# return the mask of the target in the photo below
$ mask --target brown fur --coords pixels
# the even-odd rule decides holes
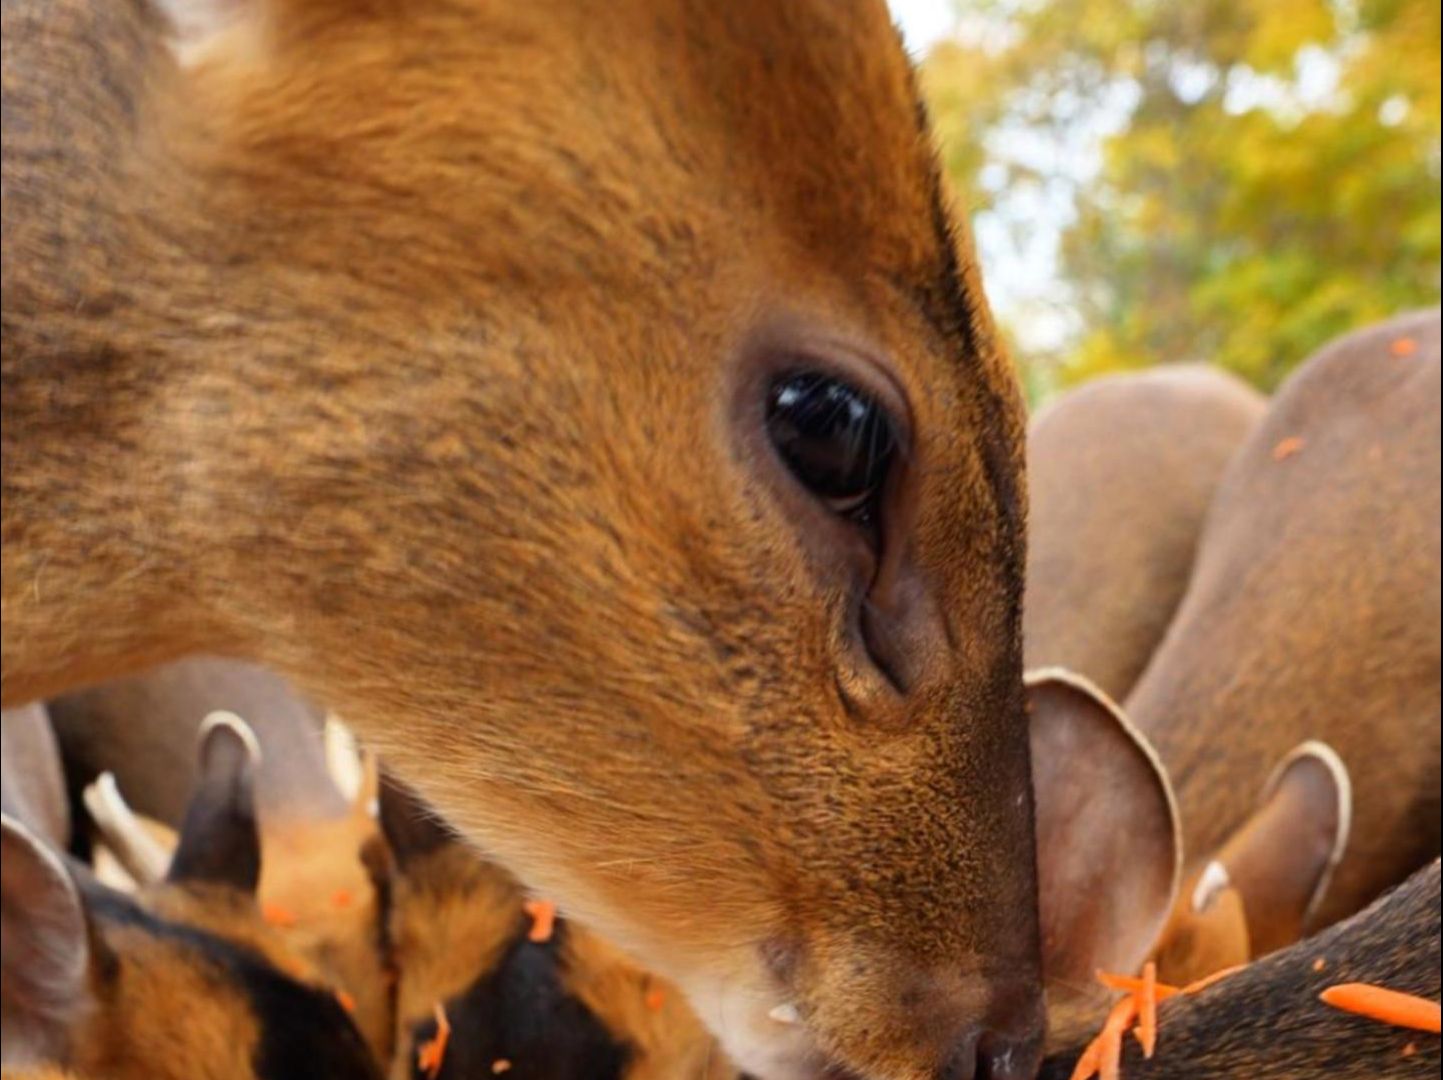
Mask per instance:
[[[113,1080],[163,1080],[167,1077],[233,1080],[254,1076],[253,1061],[258,1035],[258,1018],[250,1001],[207,963],[206,954],[125,925],[103,930],[104,945],[117,962],[113,981],[104,988],[103,1004],[73,1036],[74,1066],[79,1072]],[[237,913],[218,919],[216,897],[159,905],[150,896],[147,907],[184,916],[169,921],[200,927],[231,943],[254,949],[291,979],[319,988],[323,986],[278,936],[258,924],[253,905],[248,919]]]
[[[480,973],[491,969],[521,920],[523,895],[514,881],[458,844],[421,856],[396,882],[390,927],[393,954],[398,975],[396,999],[398,1075],[414,1055],[409,1034],[412,1025],[431,1016],[434,1004],[461,993]]]
[[[1437,861],[1364,912],[1320,934],[1257,963],[1199,995],[1173,999],[1160,1007],[1158,1053],[1147,1062],[1133,1039],[1125,1038],[1122,1074],[1128,1080],[1220,1080],[1246,1077],[1250,1080],[1374,1080],[1378,1078],[1437,1077],[1441,1057],[1439,1036],[1401,1029],[1338,1011],[1318,1001],[1319,992],[1331,985],[1361,980],[1435,1000],[1440,998],[1440,871]],[[1040,1080],[1066,1080],[1080,1051],[1076,1048],[1048,1059]],[[1410,1044],[1417,1053],[1404,1056]]]
[[[37,897],[30,852],[16,847],[7,818],[6,936],[39,929],[37,918],[50,918],[45,941],[35,940],[34,968],[5,973],[6,1011],[33,1012],[30,981],[50,998],[44,1023],[52,1030],[48,1051],[28,1026],[4,1045],[7,1064],[32,1065],[26,1058],[43,1052],[79,1076],[123,1080],[282,1080],[263,1049],[262,1031],[269,1024],[301,1023],[312,1047],[334,1040],[344,1048],[345,1071],[329,1071],[338,1058],[317,1059],[317,1072],[336,1080],[359,1080],[369,1073],[369,1056],[348,1018],[310,971],[260,919],[252,897],[214,886],[171,884],[148,891],[138,903],[86,880],[77,870],[78,886],[52,881],[50,897]],[[74,984],[42,971],[64,954],[79,958],[79,982]],[[266,984],[289,986],[289,1003],[272,991],[253,992]],[[270,1037],[270,1046],[287,1041],[287,1033],[277,1028]],[[68,941],[56,937],[71,922]],[[9,879],[25,870],[24,882]]]
[[[1196,569],[1177,617],[1127,704],[1127,712],[1156,745],[1178,791],[1186,854],[1194,867],[1218,849],[1250,813],[1269,773],[1290,749],[1306,739],[1323,739],[1335,749],[1353,777],[1352,838],[1311,926],[1328,925],[1401,880],[1439,852],[1440,478],[1439,468],[1440,394],[1439,316],[1432,312],[1410,315],[1340,340],[1313,357],[1280,391],[1267,417],[1239,453],[1220,486],[1200,547]],[[1304,440],[1300,450],[1279,460],[1274,448],[1291,437]],[[1391,344],[1404,337],[1416,351],[1395,356]]]
[[[609,1031],[616,1034],[633,1052],[626,1071],[626,1080],[668,1080],[673,1077],[686,1077],[698,1080],[734,1080],[738,1074],[708,1031],[703,1027],[676,988],[641,969],[598,936],[576,927],[566,938],[562,947],[567,990],[587,1007]]]
[[[1209,366],[1180,365],[1095,380],[1049,404],[1032,419],[1028,435],[1030,526],[1024,644],[1027,668],[1059,665],[1088,677],[1114,700],[1124,701],[1162,637],[1185,592],[1208,505],[1229,461],[1263,415],[1266,399],[1234,377]]]
[[[413,1032],[432,1015],[435,1004],[453,999],[494,968],[503,951],[530,925],[522,906],[526,895],[516,881],[457,842],[409,860],[396,882],[391,928],[398,976],[396,1054],[391,1073],[396,1080],[411,1078],[416,1049]],[[594,934],[568,922],[559,947],[564,991],[579,1000],[630,1053],[625,1080],[667,1080],[678,1076],[703,1080],[729,1080],[737,1075],[674,987],[642,969]],[[453,1024],[487,1024],[491,1017],[454,1012],[449,1016]],[[653,991],[661,996],[659,1010],[647,1002]]]
[[[1003,1055],[1039,1033],[1036,923],[1018,620],[1023,563],[1022,410],[965,245],[953,245],[906,60],[882,4],[673,2],[477,4],[454,0],[364,4],[277,0],[182,71],[161,54],[154,21],[130,2],[7,0],[5,9],[4,322],[4,700],[44,696],[192,650],[239,651],[267,660],[328,702],[504,864],[685,988],[717,1026],[723,986],[758,1004],[725,1020],[732,1048],[780,1076],[832,1059],[879,1077],[926,1077],[973,1052]],[[783,472],[759,430],[765,380],[800,354],[842,367],[907,403],[908,464],[887,507],[882,565]],[[904,681],[898,694],[859,644],[855,613],[865,595]],[[807,1025],[776,1032],[764,1008],[796,1002]]]
[[[202,1075],[224,1078],[249,1076],[257,1036],[256,1020],[240,992],[218,980],[188,950],[135,929],[123,926],[104,930],[105,945],[118,960],[116,986],[107,996],[107,1007],[96,1012],[74,1037],[75,1067],[81,1073],[123,1080]]]
[[[385,950],[381,892],[368,859],[368,848],[381,844],[373,821],[354,814],[328,821],[296,822],[262,829],[262,875],[258,893],[263,905],[276,904],[297,921],[284,932],[290,945],[316,965],[330,983],[350,996],[355,1021],[379,1060],[388,1060],[392,1052],[391,1034],[394,1022],[387,978],[390,962]]]

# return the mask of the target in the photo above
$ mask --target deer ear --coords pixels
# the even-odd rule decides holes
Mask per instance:
[[[213,712],[206,717],[200,729],[198,783],[188,803],[167,880],[173,883],[208,883],[228,885],[254,895],[260,875],[260,843],[255,811],[254,775],[260,760],[260,747],[248,724],[230,712]]]
[[[403,870],[416,858],[460,841],[459,835],[411,788],[383,768],[379,776],[378,814],[382,831],[396,864]]]
[[[0,1062],[25,1064],[58,1059],[65,1052],[69,1028],[90,1003],[89,976],[90,958],[87,920],[78,889],[58,856],[24,825],[6,815],[0,815],[0,936],[4,936],[0,957]]]
[[[1301,939],[1310,918],[1325,895],[1334,870],[1345,851],[1351,824],[1352,795],[1348,770],[1336,752],[1322,742],[1307,742],[1294,749],[1279,765],[1265,787],[1258,809],[1215,855],[1241,897],[1255,959]]]
[[[327,771],[336,788],[350,805],[352,815],[359,818],[374,820],[379,816],[380,774],[378,761],[373,751],[360,746],[350,728],[334,711],[326,713],[323,728],[323,742]]]
[[[1079,994],[1089,997],[1097,968],[1130,974],[1144,961],[1171,908],[1181,870],[1181,842],[1174,796],[1166,774],[1149,744],[1102,692],[1082,678],[1060,669],[1045,669],[1027,677],[1035,802],[1044,972],[1051,987],[1074,987]]]

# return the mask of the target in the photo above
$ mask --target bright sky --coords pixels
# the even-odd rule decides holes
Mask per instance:
[[[1010,326],[1024,349],[1051,350],[1062,344],[1072,327],[1058,276],[1058,244],[1071,208],[1044,192],[1019,193],[1013,200],[1014,217],[1029,223],[1025,229],[1010,227],[996,215],[982,214],[974,217],[973,226],[985,283],[993,309]],[[950,0],[888,0],[912,57],[920,59],[931,45],[955,31],[958,23],[957,6]],[[1077,167],[1087,168],[1088,151],[1065,147],[1017,145],[1017,140],[1004,138],[998,150],[1023,159],[1078,154]]]
[[[916,56],[920,56],[933,42],[947,35],[956,22],[953,5],[947,0],[890,0],[890,5],[895,19],[901,29],[908,48]]]

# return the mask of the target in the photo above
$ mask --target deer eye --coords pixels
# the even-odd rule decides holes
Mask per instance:
[[[873,397],[853,386],[829,375],[807,371],[783,374],[770,385],[766,418],[769,437],[786,465],[799,482],[838,514],[870,521],[896,451],[897,438],[893,420]]]

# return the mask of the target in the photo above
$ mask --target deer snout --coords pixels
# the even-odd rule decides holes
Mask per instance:
[[[1021,963],[993,974],[947,966],[931,971],[913,969],[901,976],[882,974],[876,978],[830,978],[802,1010],[771,1013],[807,1027],[827,1061],[821,1075],[848,1080],[1031,1080],[1039,1066],[1044,1034],[1044,1015],[1039,981],[1031,964]],[[847,963],[855,976],[856,962]]]
[[[924,1005],[917,1012],[922,1019],[930,1012],[938,1016],[953,1015],[952,1022],[938,1027],[939,1032],[951,1031],[950,1038],[944,1034],[941,1063],[931,1074],[936,1080],[1031,1080],[1040,1064],[1044,1032],[1043,1009],[1035,981],[1008,978],[1004,980],[989,980],[964,995],[964,1002],[982,1000],[987,1003],[980,1012],[952,1001],[937,1002],[931,1009]]]
[[[1039,1068],[1044,1035],[1044,1020],[1040,997],[1033,986],[1018,982],[991,987],[992,1004],[980,1025],[967,1030],[958,1038],[950,1055],[936,1074],[938,1080],[1031,1080]]]

